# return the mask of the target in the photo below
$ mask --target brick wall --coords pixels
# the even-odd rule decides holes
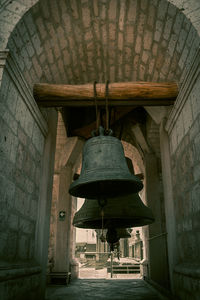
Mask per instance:
[[[184,268],[180,267],[185,261],[190,265],[199,258],[195,247],[199,237],[197,233],[199,229],[197,221],[199,211],[198,200],[199,161],[198,157],[199,139],[199,106],[198,102],[199,86],[199,75],[193,72],[193,84],[187,84],[184,80],[188,70],[196,68],[192,63],[196,50],[199,46],[199,36],[195,29],[200,30],[199,10],[200,4],[198,0],[142,1],[54,1],[9,1],[3,0],[0,10],[0,45],[3,50],[6,46],[9,37],[8,47],[11,54],[2,84],[0,103],[1,141],[1,176],[1,184],[4,188],[0,191],[2,200],[2,241],[0,245],[0,252],[5,261],[5,248],[8,263],[32,259],[34,246],[33,236],[36,224],[36,214],[39,191],[39,180],[41,168],[42,149],[44,144],[45,128],[44,121],[36,108],[30,92],[25,92],[37,81],[53,83],[83,83],[94,80],[103,81],[108,78],[112,81],[145,80],[155,81],[174,80],[178,82],[181,87],[179,98],[170,116],[168,130],[170,137],[170,141],[174,189],[177,241],[179,252],[175,283],[177,288],[183,284],[183,279],[190,275],[190,267]],[[9,70],[12,56],[25,80],[22,87],[19,81],[21,77]],[[192,293],[192,288],[187,286],[187,294]],[[7,251],[5,247],[5,240],[7,245],[11,245]],[[172,5],[176,5],[180,10]]]
[[[171,154],[173,187],[175,216],[176,221],[177,265],[175,268],[175,286],[179,295],[179,290],[184,290],[180,296],[186,295],[195,296],[200,295],[200,290],[196,282],[199,277],[197,273],[200,268],[199,261],[200,261],[199,246],[200,237],[199,233],[200,227],[199,219],[200,215],[200,203],[199,199],[200,193],[200,188],[199,184],[200,176],[200,158],[199,154],[200,144],[200,135],[199,131],[200,121],[200,112],[199,95],[200,91],[199,52],[198,52],[191,69],[184,82],[183,88],[180,92],[177,103],[172,112],[167,124],[167,127],[170,133],[170,142]],[[194,279],[188,278],[192,276]]]
[[[0,230],[0,253],[1,275],[2,280],[0,288],[0,295],[1,299],[23,299],[26,290],[30,292],[30,297],[34,296],[40,285],[40,278],[41,268],[36,264],[35,257],[35,236],[37,223],[40,188],[42,169],[42,161],[45,138],[47,131],[47,125],[33,100],[24,80],[10,57],[5,68],[0,93],[0,124],[1,128],[0,135],[0,206],[1,215]],[[19,292],[18,288],[23,282],[25,274],[31,276],[26,279],[26,284],[23,291]],[[15,279],[17,280],[12,285],[8,279]],[[37,277],[37,280],[32,279]]]
[[[27,11],[38,2],[37,0],[23,1],[13,0],[12,2],[5,0],[1,0],[0,19],[0,39],[2,50],[6,46],[9,36],[12,31],[17,23],[26,12]],[[186,17],[190,20],[197,31],[200,32],[200,26],[198,10],[199,10],[200,4],[198,0],[187,0],[189,1],[181,0],[169,0],[168,2],[174,5],[184,13]],[[54,11],[54,19],[59,15],[59,10],[54,3],[47,7],[45,1],[40,1],[41,4],[44,9],[44,14],[47,19],[50,14],[50,10],[53,9]],[[119,15],[116,9],[116,1],[110,0],[111,4],[110,6],[113,6],[112,10],[109,11],[109,18],[114,20],[117,15]],[[163,16],[166,10],[167,2],[163,0],[159,1],[160,11],[160,16]],[[73,1],[71,4],[73,11],[73,17],[77,19],[79,15],[78,15],[76,2]],[[151,7],[149,20],[149,24],[152,24],[154,17],[154,11]],[[98,1],[94,1],[94,12],[95,16],[98,16]],[[136,18],[136,12],[130,9],[128,15],[130,17],[132,13],[135,21]],[[142,1],[141,6],[145,11],[148,1]],[[158,6],[158,0],[152,0],[151,2],[156,6]],[[84,17],[88,18],[87,9],[84,13]],[[105,7],[101,15],[106,15]],[[124,14],[122,9],[121,14],[123,18]],[[135,4],[131,5],[134,10]],[[86,6],[87,1],[83,2]],[[84,20],[87,26],[87,20]],[[123,27],[122,24],[124,22],[121,22],[121,27]],[[126,5],[126,1],[123,5]]]
[[[1,132],[0,152],[1,158],[1,212],[6,211],[2,224],[4,232],[4,237],[1,241],[1,254],[2,258],[6,257],[10,262],[17,259],[24,260],[33,259],[34,243],[34,239],[37,211],[37,206],[39,195],[39,190],[41,167],[41,158],[43,150],[44,141],[44,137],[37,125],[34,121],[14,83],[10,79],[8,74],[4,73],[3,82],[1,92],[1,108],[0,112]]]
[[[8,45],[27,81],[31,87],[34,82],[40,81],[54,83],[84,83],[96,80],[103,81],[107,78],[113,81],[147,80],[152,81],[175,80],[179,82],[187,69],[197,47],[196,40],[197,34],[194,28],[181,11],[167,1],[156,1],[103,1],[76,1],[50,1],[44,0],[36,4],[19,22],[10,37]]]

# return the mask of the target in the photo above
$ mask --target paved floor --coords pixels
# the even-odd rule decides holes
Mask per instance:
[[[107,273],[107,268],[100,269],[98,270],[94,268],[80,268],[79,271],[79,278],[84,279],[110,279],[111,275],[110,273]],[[113,274],[113,278],[124,279],[140,279],[142,278],[140,274]]]
[[[47,289],[46,300],[101,300],[99,299],[106,300],[158,300],[163,298],[161,297],[141,279],[78,279],[73,281],[67,286],[49,286]]]

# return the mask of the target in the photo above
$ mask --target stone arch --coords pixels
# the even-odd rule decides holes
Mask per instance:
[[[106,78],[114,81],[147,80],[152,81],[175,80],[180,83],[191,62],[198,45],[197,32],[181,11],[167,1],[160,1],[159,6],[157,1],[151,1],[135,2],[127,1],[122,5],[114,0],[106,3],[95,1],[93,6],[86,3],[82,6],[81,2],[60,2],[59,6],[54,0],[49,5],[44,1],[39,1],[24,15],[10,35],[8,45],[11,54],[18,62],[20,68],[30,86],[36,81],[40,81],[52,83],[83,83],[95,80],[104,82]]]
[[[38,0],[34,0],[26,1],[23,3],[19,2],[16,0],[12,1],[4,1],[1,5],[0,11],[1,27],[1,49],[5,49],[7,42],[9,38],[10,34],[16,25],[18,21],[22,18],[24,14],[36,4],[37,4]],[[198,11],[199,9],[199,1],[197,0],[184,1],[184,0],[180,1],[176,0],[169,0],[170,3],[175,6],[182,11],[183,11],[184,15],[188,18],[196,29],[199,34],[200,31],[200,24]],[[153,1],[156,3],[157,5],[157,1]]]
[[[67,2],[67,10],[65,1],[60,2],[63,9],[56,7],[58,1],[50,1],[52,17],[42,10],[47,1],[38,2],[29,0],[24,4],[20,4],[16,1],[4,1],[1,12],[2,31],[1,44],[4,50],[7,44],[10,52],[1,88],[1,99],[4,105],[1,111],[1,120],[3,131],[7,134],[1,137],[1,157],[8,159],[4,174],[7,179],[3,181],[9,193],[5,196],[13,201],[15,191],[10,176],[18,153],[20,159],[18,163],[24,166],[25,172],[33,172],[37,167],[37,176],[41,170],[39,163],[43,153],[44,141],[48,131],[51,134],[49,113],[45,111],[43,117],[34,101],[30,89],[35,81],[40,81],[63,83],[82,83],[97,79],[104,82],[106,76],[114,81],[127,80],[177,80],[180,85],[184,81],[180,95],[168,119],[167,124],[162,120],[162,131],[168,130],[168,136],[163,147],[167,149],[168,162],[172,164],[173,191],[176,198],[174,204],[172,194],[167,193],[168,204],[172,207],[175,203],[175,215],[177,223],[176,231],[178,248],[184,250],[177,255],[177,260],[172,262],[172,273],[175,272],[176,295],[180,289],[179,283],[189,277],[194,270],[190,264],[193,260],[186,261],[189,265],[186,269],[183,261],[189,257],[187,245],[191,244],[190,248],[195,258],[199,258],[197,242],[199,238],[196,233],[192,236],[192,226],[198,226],[198,217],[199,173],[197,169],[198,164],[199,134],[199,75],[198,71],[199,61],[198,55],[194,55],[199,46],[199,17],[194,10],[199,8],[199,1],[159,1],[159,7],[157,0],[147,1],[138,1],[137,16],[131,13],[135,9],[129,9],[134,1],[122,1],[117,10],[113,9],[117,1],[100,2],[96,0],[97,9],[84,1],[83,8],[75,1]],[[36,214],[33,218],[29,236],[24,231],[20,243],[33,243],[33,236],[36,220]],[[8,236],[8,244],[17,237],[12,233],[18,227],[12,214],[11,233],[14,235]],[[26,194],[30,196],[29,190],[17,188],[17,199],[24,199]],[[34,215],[34,206],[38,197],[39,181],[36,186],[37,198],[28,198],[32,206],[30,210]],[[145,14],[150,8],[156,16],[155,21],[145,19]],[[151,172],[151,158],[156,163],[156,158],[149,154],[148,167]],[[194,283],[188,280],[192,284],[184,294],[193,293]],[[30,160],[29,154],[34,160],[35,166],[27,167]],[[17,180],[21,179],[25,180],[21,173],[14,172]],[[83,32],[84,39],[78,43],[79,32]],[[180,193],[178,186],[184,177],[184,184]],[[44,24],[46,19],[50,25],[47,31]],[[168,169],[166,176],[171,173],[170,166],[163,165]],[[27,181],[26,189],[31,189],[31,183]],[[171,216],[172,209],[168,207],[168,216]],[[102,48],[109,41],[110,48]],[[87,19],[94,21],[90,27]],[[71,8],[72,3],[77,3],[77,7]],[[86,16],[79,20],[78,14]],[[100,36],[95,36],[95,27]],[[187,198],[191,200],[189,210]],[[23,251],[19,255],[29,255]],[[22,224],[27,224],[24,220],[22,215]],[[63,14],[63,19],[59,17],[59,13]],[[57,33],[60,39],[54,39]],[[38,252],[42,252],[42,248],[38,247]],[[9,258],[13,257],[14,253],[9,254]],[[150,22],[154,30],[150,30]],[[133,35],[135,27],[137,35]],[[159,187],[155,183],[154,190]],[[184,76],[189,69],[189,75]],[[93,36],[95,43],[91,43]],[[98,60],[94,60],[97,53]],[[29,256],[33,259],[33,252]],[[29,212],[28,207],[24,214]],[[41,7],[42,18],[39,11]],[[23,225],[23,230],[28,230]],[[176,262],[178,267],[174,268]],[[51,158],[51,168],[53,163]]]

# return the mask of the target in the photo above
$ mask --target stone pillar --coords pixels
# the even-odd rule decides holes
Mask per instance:
[[[8,56],[9,52],[9,50],[7,49],[5,50],[0,50],[0,86],[1,88],[1,84],[3,75],[4,68],[6,64],[6,60]]]
[[[52,190],[54,167],[55,150],[56,142],[57,114],[57,113],[54,109],[50,109],[48,113],[48,133],[45,142],[43,155],[43,159],[42,163],[43,167],[41,176],[40,193],[38,208],[38,214],[36,231],[35,252],[35,258],[42,268],[42,279],[40,283],[40,292],[41,298],[42,300],[45,294],[46,282],[46,269],[48,257],[49,228],[50,224],[51,207],[52,195]]]
[[[168,260],[167,255],[166,235],[165,220],[164,210],[163,205],[162,188],[162,184],[160,180],[160,175],[158,169],[158,159],[154,153],[147,153],[145,156],[145,172],[146,170],[145,178],[146,184],[145,182],[147,204],[152,210],[155,218],[155,222],[149,226],[148,250],[149,262],[150,280],[154,282],[154,283],[167,289],[169,288]]]
[[[52,270],[54,274],[56,273],[60,278],[64,278],[68,279],[68,273],[70,272],[72,278],[78,278],[78,264],[74,257],[75,247],[75,230],[72,224],[74,214],[76,210],[76,198],[73,197],[68,193],[69,187],[72,181],[73,173],[74,173],[71,165],[69,164],[61,169],[59,174],[54,174],[54,202],[56,199],[56,212],[55,219],[56,219],[54,231],[54,247],[55,249],[53,254],[53,266]]]
[[[58,200],[56,222],[56,244],[54,262],[54,272],[59,273],[69,272],[70,270],[69,262],[70,238],[70,231],[71,203],[72,199],[68,192],[69,186],[72,180],[72,170],[71,166],[66,166],[61,169],[59,176],[59,181]]]
[[[169,138],[167,133],[164,128],[163,123],[162,123],[160,127],[160,144],[161,152],[162,172],[163,186],[164,192],[165,208],[166,220],[167,236],[168,254],[169,266],[170,278],[170,282],[172,290],[173,290],[173,268],[176,262],[176,244],[175,221],[174,210],[173,193],[172,182],[171,167],[171,163],[169,143]]]
[[[68,138],[61,134],[56,138],[58,139],[57,146],[57,150],[54,173],[53,196],[51,218],[51,228],[50,226],[51,233],[49,245],[49,264],[50,278],[60,279],[63,283],[68,279],[69,271],[72,278],[78,278],[78,264],[75,259],[75,229],[72,224],[73,218],[76,211],[76,198],[72,197],[68,192],[71,183],[77,166],[77,161],[80,155],[83,144],[83,141],[77,138]],[[62,144],[60,143],[60,139],[65,142]],[[62,124],[60,119],[60,128]]]
[[[76,197],[72,197],[71,217],[71,222],[70,227],[71,225],[70,243],[70,264],[71,274],[71,278],[74,279],[79,277],[79,263],[77,259],[75,257],[76,239],[76,229],[73,225],[73,219],[77,209],[77,199]]]

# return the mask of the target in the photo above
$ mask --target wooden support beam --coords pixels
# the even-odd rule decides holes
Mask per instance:
[[[144,107],[144,108],[154,121],[155,123],[159,125],[166,116],[168,113],[170,109],[170,108],[165,106],[157,107],[156,106],[152,107],[148,106],[149,107]]]
[[[165,82],[161,83],[147,82],[123,82],[119,83],[109,83],[109,105],[114,106],[160,106],[173,105],[174,102],[178,94],[178,85],[174,82]],[[38,105],[45,107],[62,107],[69,106],[73,107],[90,106],[94,106],[94,101],[93,84],[75,85],[63,85],[39,83],[34,85],[33,92],[34,97]],[[97,101],[99,106],[105,106],[105,84],[100,83],[96,85],[97,93]]]
[[[151,150],[148,145],[146,140],[140,127],[137,123],[136,125],[134,125],[130,126],[131,130],[135,137],[137,142],[144,153],[151,153]]]

